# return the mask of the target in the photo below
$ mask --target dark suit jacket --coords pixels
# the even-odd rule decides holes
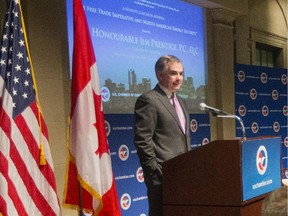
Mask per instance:
[[[178,117],[174,108],[169,99],[161,88],[157,84],[154,89],[140,96],[135,105],[135,124],[134,128],[135,132],[135,144],[142,168],[145,174],[158,172],[162,176],[162,168],[161,166],[162,162],[184,153],[191,149],[190,140],[189,120],[189,116],[185,105],[185,101],[181,98],[177,97],[186,118],[186,131],[184,135]]]

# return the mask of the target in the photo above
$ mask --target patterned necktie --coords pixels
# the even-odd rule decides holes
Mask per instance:
[[[182,130],[184,133],[184,135],[186,131],[185,130],[185,119],[183,111],[179,102],[175,94],[174,95],[173,93],[172,98],[173,105],[178,116],[182,129]]]

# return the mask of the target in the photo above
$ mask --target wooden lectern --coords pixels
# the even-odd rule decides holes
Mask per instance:
[[[236,140],[214,141],[206,145],[197,148],[189,152],[167,161],[163,165],[163,208],[164,216],[253,216],[261,216],[261,206],[263,199],[268,195],[266,193],[245,201],[242,198],[242,158],[241,151],[242,140]]]

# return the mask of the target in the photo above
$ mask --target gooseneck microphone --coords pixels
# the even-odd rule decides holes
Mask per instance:
[[[243,135],[243,139],[245,140],[246,138],[246,134],[244,124],[242,119],[238,116],[231,114],[228,113],[212,107],[208,106],[204,103],[200,103],[199,106],[202,111],[206,110],[212,113],[213,116],[225,118],[234,118],[238,120],[241,126]]]
[[[218,116],[219,114],[222,115],[229,115],[229,114],[225,112],[215,108],[208,106],[204,103],[200,103],[200,110],[204,110],[202,111],[206,110],[211,112],[214,116]]]

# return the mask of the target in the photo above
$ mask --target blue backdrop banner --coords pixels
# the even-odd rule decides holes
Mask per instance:
[[[281,69],[237,64],[235,67],[235,109],[244,122],[245,127],[248,138],[263,136],[280,136],[281,138],[282,166],[283,164],[283,177],[288,179],[287,170],[288,159],[287,154],[288,143],[287,128],[287,69]],[[237,130],[236,132],[237,136],[241,136],[242,132],[240,126],[237,122]]]

